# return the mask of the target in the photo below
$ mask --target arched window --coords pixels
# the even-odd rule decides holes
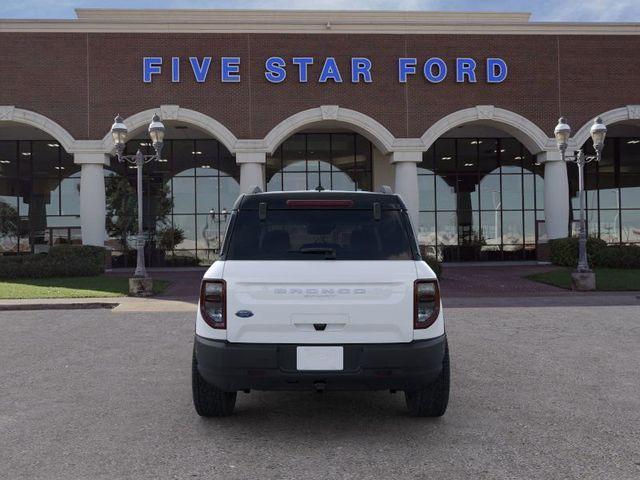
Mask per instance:
[[[418,230],[419,242],[431,247],[434,253],[447,260],[494,260],[531,258],[536,248],[536,221],[544,218],[542,168],[535,164],[535,157],[528,152],[521,143],[512,138],[469,137],[465,138],[439,138],[423,156],[423,160],[418,167],[420,204],[420,218]]]
[[[354,133],[298,133],[287,139],[272,155],[267,157],[266,170],[267,190],[308,190],[320,188],[335,190],[371,190],[373,181],[372,176],[372,145],[365,137]]]

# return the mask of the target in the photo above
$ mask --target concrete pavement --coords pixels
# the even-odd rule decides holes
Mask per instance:
[[[552,478],[635,479],[640,477],[640,324],[640,307],[451,308],[446,311],[452,358],[452,394],[449,412],[440,420],[407,418],[401,394],[385,393],[240,393],[236,417],[206,421],[196,416],[191,405],[190,370],[193,313],[135,313],[112,310],[0,313],[0,479],[164,479],[169,478],[304,479]]]

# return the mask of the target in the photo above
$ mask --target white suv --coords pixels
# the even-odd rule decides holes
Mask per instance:
[[[240,197],[234,207],[220,257],[209,269],[203,278],[196,322],[192,375],[193,397],[196,412],[202,416],[225,416],[233,413],[237,391],[264,390],[404,390],[409,413],[418,416],[442,416],[446,410],[449,394],[449,356],[438,282],[434,273],[421,258],[405,205],[397,195],[386,193],[306,191],[246,194]]]

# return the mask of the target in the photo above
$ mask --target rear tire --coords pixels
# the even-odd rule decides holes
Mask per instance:
[[[237,392],[226,392],[219,389],[205,380],[199,373],[194,349],[192,361],[192,391],[194,407],[198,415],[204,417],[223,417],[232,415],[236,402]]]
[[[450,365],[448,345],[449,344],[445,343],[445,352],[441,372],[434,382],[424,388],[414,391],[405,391],[406,405],[411,416],[422,417],[439,417],[445,414],[448,405],[450,386]]]

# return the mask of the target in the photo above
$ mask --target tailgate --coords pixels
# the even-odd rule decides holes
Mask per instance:
[[[315,261],[225,261],[224,278],[227,284],[227,338],[229,342],[250,343],[342,344],[347,343],[393,343],[413,341],[413,284],[417,277],[413,261]],[[242,311],[241,316],[235,314]]]

